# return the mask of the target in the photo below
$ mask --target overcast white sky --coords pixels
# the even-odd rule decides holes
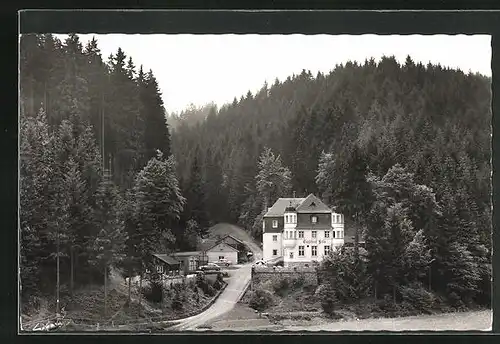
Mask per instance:
[[[159,82],[167,112],[178,112],[191,104],[203,105],[212,101],[220,106],[244,94],[250,89],[254,94],[266,81],[271,85],[276,78],[283,80],[290,75],[300,73],[302,69],[311,70],[314,76],[319,71],[327,73],[338,63],[344,63],[349,60],[362,62],[367,58],[373,57],[377,60],[384,55],[393,55],[402,63],[408,54],[415,61],[439,63],[444,66],[459,68],[465,72],[471,71],[491,76],[491,37],[487,35],[435,35],[431,36],[415,35],[408,36],[348,35],[154,35],[95,34],[105,60],[121,46],[127,56],[131,56],[137,66],[144,65],[145,70],[152,69]],[[79,35],[84,45],[95,35]]]

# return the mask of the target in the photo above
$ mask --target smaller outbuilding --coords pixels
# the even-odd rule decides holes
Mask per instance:
[[[176,259],[170,255],[166,254],[153,254],[153,263],[155,266],[157,272],[163,275],[179,275],[181,271],[181,262]]]
[[[190,251],[186,252],[176,252],[171,254],[174,258],[180,262],[181,271],[186,275],[192,273],[196,272],[200,266],[205,265],[208,261],[206,254],[202,251]]]
[[[230,245],[220,240],[217,244],[206,250],[206,255],[208,258],[208,262],[212,262],[216,263],[220,261],[218,260],[224,259],[228,261],[232,264],[238,264],[238,249],[233,247]]]

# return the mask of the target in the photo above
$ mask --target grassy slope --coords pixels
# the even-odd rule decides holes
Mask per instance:
[[[213,226],[209,229],[209,237],[214,239],[217,235],[220,236],[231,235],[240,240],[253,242],[254,241],[252,237],[246,231],[239,227],[231,224],[224,223],[220,223]]]
[[[260,243],[255,240],[250,234],[241,228],[237,226],[231,224],[225,223],[220,223],[215,225],[209,229],[209,238],[215,238],[216,236],[220,236],[231,235],[238,239],[242,241],[249,247],[252,252],[258,256],[260,256],[262,251],[260,247]]]

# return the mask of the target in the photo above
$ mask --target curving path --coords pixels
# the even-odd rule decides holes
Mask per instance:
[[[212,306],[200,314],[187,318],[176,321],[174,321],[175,324],[167,330],[178,331],[185,331],[194,330],[198,327],[232,310],[243,295],[251,279],[251,263],[247,263],[234,270],[230,270],[230,277],[226,280],[229,284],[219,296]],[[262,259],[262,251],[258,245],[245,233],[247,236],[239,236],[239,239],[243,241],[250,249],[253,252],[255,259]],[[234,225],[224,224],[224,226],[231,226],[233,231],[238,230],[245,232]]]

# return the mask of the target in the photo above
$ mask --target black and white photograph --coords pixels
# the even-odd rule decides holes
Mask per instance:
[[[118,34],[66,33],[20,34],[19,39],[19,332],[24,333],[73,333],[116,332],[139,333],[301,331],[492,331],[492,83],[490,35],[266,34]]]

